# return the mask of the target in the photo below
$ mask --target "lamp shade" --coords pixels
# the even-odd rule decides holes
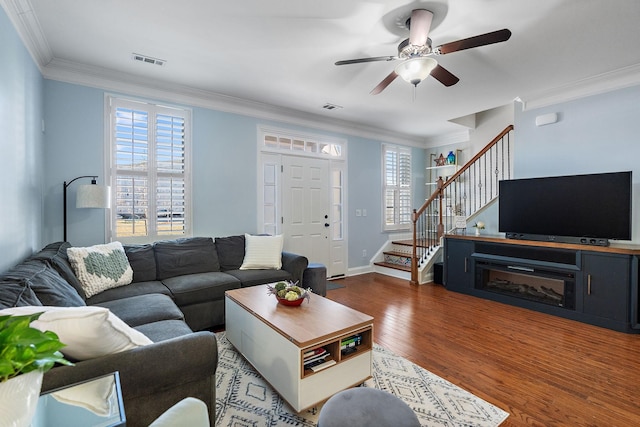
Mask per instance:
[[[76,208],[110,208],[110,187],[106,186],[102,186],[95,184],[89,184],[87,185],[82,185],[78,186],[76,202]]]
[[[406,81],[416,86],[423,80],[430,75],[431,72],[438,64],[436,60],[430,57],[416,57],[404,61],[395,67],[395,72]]]

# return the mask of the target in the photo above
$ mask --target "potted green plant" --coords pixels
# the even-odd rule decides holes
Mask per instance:
[[[34,414],[41,388],[43,373],[50,369],[57,363],[68,365],[72,365],[59,350],[64,347],[55,333],[50,331],[41,331],[30,326],[31,322],[39,318],[42,313],[35,313],[30,315],[10,316],[0,316],[0,425],[15,426],[29,426]]]

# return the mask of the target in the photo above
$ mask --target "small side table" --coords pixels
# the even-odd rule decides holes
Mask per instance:
[[[126,420],[119,379],[119,375],[117,371],[110,374],[41,394],[32,423],[31,427],[121,427],[126,425]]]

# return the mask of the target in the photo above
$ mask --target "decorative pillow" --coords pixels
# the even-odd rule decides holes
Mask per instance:
[[[245,233],[245,255],[240,270],[259,269],[281,269],[282,265],[281,261],[282,259],[283,235],[271,236],[253,236]]]
[[[80,281],[87,298],[99,293],[105,290],[125,285],[131,283],[133,278],[133,272],[121,242],[113,242],[108,244],[98,245],[90,247],[71,247],[67,249],[67,255],[76,275]]]
[[[120,352],[145,345],[152,344],[152,341],[140,332],[130,327],[106,308],[94,306],[71,307],[29,306],[0,310],[0,315],[25,315],[43,312],[39,319],[32,322],[30,326],[43,331],[50,330],[57,334],[61,342],[67,345],[60,350],[66,356],[75,360],[86,360]]]

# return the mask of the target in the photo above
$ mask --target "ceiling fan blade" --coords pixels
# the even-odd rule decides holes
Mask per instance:
[[[424,46],[427,42],[428,35],[433,17],[433,13],[424,9],[416,9],[412,11],[409,25],[410,31],[409,44],[416,46]]]
[[[444,85],[448,87],[456,84],[460,79],[454,75],[447,70],[443,67],[438,64],[430,73],[432,77],[433,77]]]
[[[393,56],[382,56],[378,57],[375,57],[355,59],[347,60],[343,60],[335,62],[335,65],[340,66],[338,65],[343,65],[361,63],[380,61],[390,61],[398,59],[397,57]]]
[[[434,52],[441,55],[463,50],[501,42],[507,41],[512,34],[510,30],[506,29],[500,30],[460,40],[444,44],[435,48]]]
[[[372,95],[376,95],[383,91],[386,87],[394,81],[398,76],[398,74],[394,71],[392,71],[389,75],[382,80],[370,93]]]

